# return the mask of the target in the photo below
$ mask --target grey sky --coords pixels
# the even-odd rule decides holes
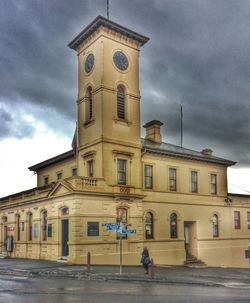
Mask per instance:
[[[201,150],[206,147],[212,148],[216,155],[237,161],[239,166],[249,166],[250,162],[250,101],[250,1],[236,0],[188,0],[110,0],[110,19],[151,38],[142,50],[140,72],[142,102],[141,115],[142,125],[153,118],[164,122],[162,129],[164,141],[176,144],[180,144],[180,106],[183,105],[184,119],[184,146],[196,150]],[[0,0],[0,117],[1,121],[0,140],[10,136],[19,138],[33,136],[34,132],[28,120],[24,119],[25,114],[31,114],[36,118],[43,121],[51,128],[72,138],[76,119],[77,73],[76,54],[66,46],[75,36],[99,14],[106,16],[106,0]]]

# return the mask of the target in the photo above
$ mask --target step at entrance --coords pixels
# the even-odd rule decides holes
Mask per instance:
[[[202,261],[203,260],[198,259],[194,256],[188,253],[186,259],[186,261],[184,263],[185,266],[190,267],[201,267],[203,268],[208,266]]]
[[[62,256],[61,258],[60,256],[57,260],[57,262],[62,263],[67,263],[67,257]]]

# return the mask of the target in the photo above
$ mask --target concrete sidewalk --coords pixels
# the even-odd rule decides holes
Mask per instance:
[[[155,277],[152,279],[150,275],[146,275],[142,267],[132,266],[123,266],[122,274],[119,273],[120,269],[119,266],[91,266],[90,274],[87,271],[87,267],[84,265],[69,265],[66,263],[62,263],[39,260],[15,259],[0,259],[0,275],[9,275],[31,277],[56,277],[87,280],[97,280],[112,281],[116,280],[149,282],[185,284],[189,284],[209,286],[220,286],[235,287],[239,286],[247,288],[250,288],[250,269],[228,268],[190,268],[182,266],[161,267],[157,266],[155,268]]]

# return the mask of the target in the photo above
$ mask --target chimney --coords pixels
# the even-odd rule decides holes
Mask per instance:
[[[213,150],[210,149],[210,148],[206,148],[204,149],[200,152],[204,155],[208,156],[212,156]]]
[[[152,141],[156,143],[162,143],[162,138],[160,130],[161,125],[163,125],[164,124],[157,120],[153,120],[145,124],[143,127],[146,128],[146,135],[145,139],[148,140]]]

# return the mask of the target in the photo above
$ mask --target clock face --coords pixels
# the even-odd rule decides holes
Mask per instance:
[[[123,71],[125,71],[128,67],[128,60],[125,54],[121,51],[116,51],[113,56],[113,60],[117,68]]]
[[[92,70],[94,63],[94,56],[91,52],[90,55],[89,53],[85,61],[85,71],[86,73],[90,73],[91,69]]]

